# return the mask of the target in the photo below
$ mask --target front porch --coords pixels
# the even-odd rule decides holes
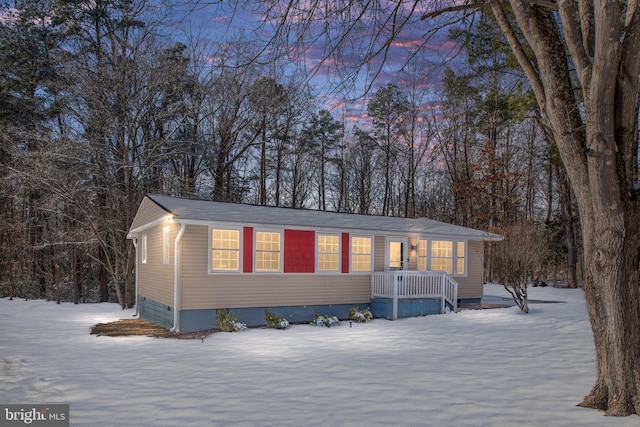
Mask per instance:
[[[393,319],[400,317],[409,317],[448,312],[446,310],[457,311],[457,298],[458,284],[452,277],[445,272],[437,271],[417,271],[395,270],[386,272],[376,272],[372,274],[371,308],[377,316]]]

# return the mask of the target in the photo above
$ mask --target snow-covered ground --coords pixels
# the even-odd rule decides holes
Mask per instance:
[[[60,305],[50,302],[0,299],[0,403],[35,404],[69,403],[72,426],[444,426],[639,426],[640,417],[610,418],[599,412],[575,406],[594,384],[595,368],[593,344],[582,290],[548,288],[530,288],[530,300],[563,301],[567,303],[533,303],[527,316],[514,308],[471,311],[392,321],[376,319],[368,323],[327,328],[296,324],[287,330],[256,329],[235,333],[215,333],[203,341],[132,337],[99,337],[88,334],[92,325],[134,315],[113,304]],[[498,301],[509,295],[497,285],[485,285],[487,300]]]

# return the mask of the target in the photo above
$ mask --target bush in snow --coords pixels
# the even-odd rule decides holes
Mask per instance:
[[[323,315],[318,313],[311,319],[311,325],[318,326],[324,326],[329,327],[333,326],[340,325],[339,319],[335,316]]]
[[[359,310],[359,306],[355,305],[348,310],[349,319],[354,320],[352,321],[364,323],[373,318],[373,316],[369,309]]]
[[[496,279],[511,295],[514,301],[523,312],[528,313],[528,305],[527,284],[529,272],[538,270],[548,257],[549,251],[549,245],[547,239],[535,226],[526,224],[516,224],[502,229],[500,233],[504,235],[504,240],[494,243],[492,255],[492,270]]]
[[[247,328],[246,324],[239,322],[239,317],[233,317],[228,309],[218,309],[216,313],[216,320],[218,328],[223,331],[228,332],[232,332],[246,330]]]
[[[265,326],[268,328],[283,329],[287,329],[290,325],[288,321],[284,317],[276,315],[276,314],[271,312],[267,309],[265,309]]]

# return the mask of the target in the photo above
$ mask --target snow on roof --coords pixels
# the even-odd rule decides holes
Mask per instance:
[[[287,227],[300,227],[320,229],[337,229],[380,232],[384,234],[401,233],[423,233],[431,235],[436,235],[460,237],[471,240],[500,240],[501,236],[487,232],[450,224],[425,218],[409,218],[356,214],[265,206],[187,199],[164,195],[154,194],[148,194],[147,197],[169,213],[173,215],[175,221],[238,222],[251,225],[275,225]]]

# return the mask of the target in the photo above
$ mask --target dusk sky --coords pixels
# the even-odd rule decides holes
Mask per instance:
[[[436,102],[438,86],[446,61],[451,61],[457,51],[456,46],[446,38],[446,30],[428,40],[426,34],[433,22],[419,20],[421,13],[415,12],[412,19],[390,45],[382,64],[382,54],[362,65],[362,58],[373,44],[372,39],[378,31],[372,26],[362,25],[354,31],[350,42],[337,59],[333,57],[327,58],[326,27],[319,25],[313,41],[306,41],[304,49],[298,49],[288,60],[297,61],[297,66],[313,72],[313,77],[310,81],[322,103],[336,115],[342,115],[351,124],[366,115],[366,100],[379,88],[390,82],[401,85],[405,81],[419,80],[428,93],[427,102]],[[180,25],[184,29],[188,29],[194,33],[210,34],[211,39],[220,42],[242,34],[263,43],[273,36],[275,26],[264,22],[262,11],[232,7],[233,2],[219,2],[223,4],[212,5],[188,3],[191,18],[188,25]],[[350,67],[359,67],[358,78],[352,80],[346,76]],[[262,3],[256,3],[256,9],[264,7]],[[334,38],[339,29],[334,29]]]

